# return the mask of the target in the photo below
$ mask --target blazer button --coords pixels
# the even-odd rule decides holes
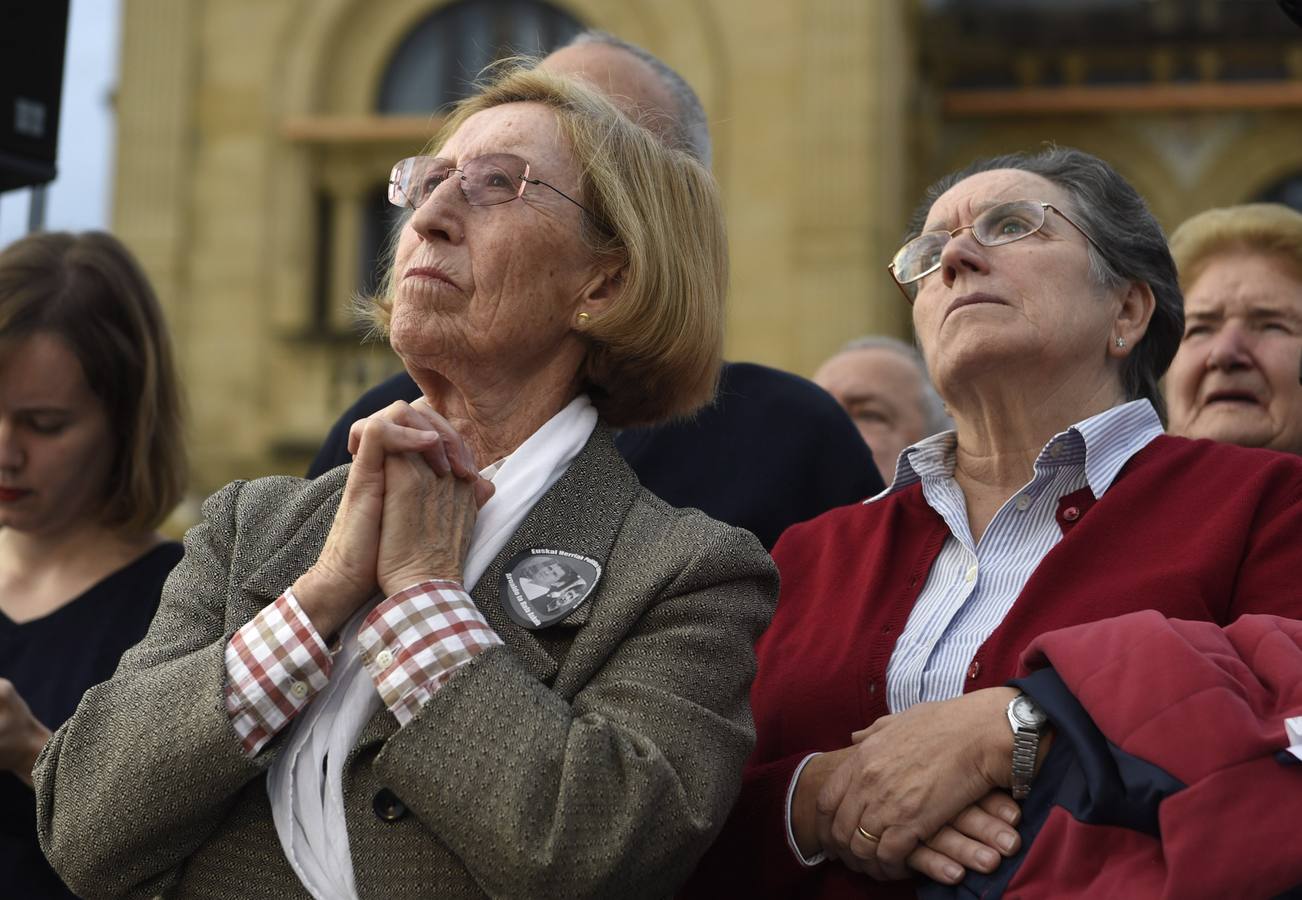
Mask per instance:
[[[398,821],[407,815],[408,810],[401,800],[387,788],[383,788],[374,795],[373,802],[373,808],[375,813],[380,820],[388,822]]]

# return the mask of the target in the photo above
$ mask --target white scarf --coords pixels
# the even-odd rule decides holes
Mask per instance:
[[[361,661],[356,638],[362,621],[381,598],[377,598],[358,611],[341,631],[341,647],[335,657],[329,683],[291,723],[287,745],[269,769],[267,785],[275,827],[288,861],[305,888],[318,900],[357,900],[342,792],[342,768],[346,757],[381,702],[370,677]],[[464,570],[465,589],[469,593],[543,494],[563,475],[595,429],[598,415],[586,395],[579,395],[508,456],[488,469],[496,492],[478,513]]]

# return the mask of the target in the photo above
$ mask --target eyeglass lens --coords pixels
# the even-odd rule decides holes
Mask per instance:
[[[467,161],[459,168],[453,166],[449,160],[430,157],[414,157],[402,160],[393,167],[389,184],[389,201],[395,205],[413,209],[419,208],[444,181],[455,173],[459,178],[461,189],[468,204],[475,206],[491,206],[515,200],[522,194],[528,166],[524,160],[512,154],[491,154]]]
[[[991,208],[978,216],[970,226],[975,239],[984,246],[995,246],[1016,241],[1040,230],[1045,220],[1045,209],[1040,203],[1031,201],[1012,201]],[[898,282],[905,285],[916,281],[939,267],[941,254],[951,238],[951,233],[943,230],[925,232],[904,245],[893,260],[893,272]]]

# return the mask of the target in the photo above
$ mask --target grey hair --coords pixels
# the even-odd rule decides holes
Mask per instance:
[[[1104,290],[1117,290],[1131,283],[1146,283],[1151,289],[1157,302],[1146,333],[1126,359],[1122,383],[1128,399],[1148,398],[1164,424],[1167,419],[1166,406],[1158,384],[1177,351],[1184,329],[1183,301],[1174,264],[1164,233],[1141,196],[1109,164],[1092,155],[1073,148],[1051,146],[1035,154],[1015,153],[983,159],[940,179],[930,187],[909,221],[909,239],[921,232],[934,201],[959,182],[975,174],[1002,169],[1015,169],[1039,175],[1065,191],[1069,195],[1073,219],[1092,237],[1102,251],[1088,244],[1091,275]]]
[[[924,437],[952,429],[953,423],[945,408],[944,402],[936,390],[927,371],[924,359],[917,347],[892,337],[881,335],[870,335],[851,340],[839,350],[838,354],[863,350],[880,349],[894,352],[914,365],[919,375],[921,404],[926,432]]]
[[[675,148],[687,152],[709,169],[711,165],[712,146],[706,113],[698,96],[689,83],[676,71],[645,49],[625,41],[607,32],[595,29],[590,29],[577,34],[568,45],[601,44],[627,51],[649,65],[656,73],[674,100],[678,114],[673,123]]]

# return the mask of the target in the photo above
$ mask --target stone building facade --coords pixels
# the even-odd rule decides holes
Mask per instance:
[[[710,119],[733,251],[727,355],[808,374],[846,339],[868,332],[908,335],[908,312],[885,271],[913,202],[931,179],[980,155],[1056,142],[1081,147],[1109,159],[1145,193],[1168,228],[1202,208],[1302,188],[1302,36],[1268,0],[1087,0],[1065,5],[1040,0],[355,0],[125,0],[113,228],[140,256],[167,306],[190,399],[196,497],[233,478],[301,470],[329,424],[357,394],[397,368],[385,347],[361,342],[349,310],[354,295],[374,281],[373,263],[388,221],[379,193],[393,161],[420,151],[437,126],[434,106],[465,83],[465,70],[429,58],[482,57],[498,42],[536,50],[580,27],[598,27],[645,46],[682,72],[700,93]]]

